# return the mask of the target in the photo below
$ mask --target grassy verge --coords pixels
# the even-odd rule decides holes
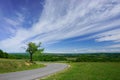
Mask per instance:
[[[33,64],[25,61],[19,60],[5,59],[0,59],[0,73],[4,73],[13,72],[25,70],[36,69],[37,68],[44,67],[44,65],[42,64]]]
[[[120,63],[118,62],[82,62],[80,63],[70,63],[71,67],[66,71],[64,71],[60,73],[53,75],[44,79],[40,79],[43,80],[120,80]]]

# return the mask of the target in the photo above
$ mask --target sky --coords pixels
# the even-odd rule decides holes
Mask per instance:
[[[79,53],[106,52],[120,52],[120,0],[0,0],[0,49],[1,49],[7,52],[25,52],[25,47],[26,49],[28,42],[33,42],[37,43],[42,42],[42,46],[41,47],[45,48],[45,52],[56,53]]]

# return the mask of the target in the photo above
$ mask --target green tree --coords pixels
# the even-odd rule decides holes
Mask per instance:
[[[8,58],[8,53],[4,52],[0,49],[0,58]]]
[[[38,52],[41,53],[44,51],[44,48],[40,48],[41,46],[41,42],[38,44],[36,44],[32,42],[28,43],[28,48],[27,46],[26,53],[27,51],[30,55],[30,62],[34,61],[32,59],[33,54],[37,52],[38,54]]]
[[[0,48],[0,58],[3,58],[3,52]]]

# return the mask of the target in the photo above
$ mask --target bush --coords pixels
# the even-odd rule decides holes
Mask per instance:
[[[8,54],[7,53],[2,51],[1,49],[0,52],[0,58],[8,58]]]

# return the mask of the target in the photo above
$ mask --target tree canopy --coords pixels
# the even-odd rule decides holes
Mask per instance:
[[[32,62],[32,58],[33,54],[37,52],[38,53],[42,53],[44,50],[44,48],[40,48],[41,46],[41,42],[38,44],[31,42],[29,43],[28,44],[28,48],[27,46],[26,53],[27,51],[30,55],[30,62]]]
[[[0,49],[0,58],[8,58],[8,53],[7,53]]]

